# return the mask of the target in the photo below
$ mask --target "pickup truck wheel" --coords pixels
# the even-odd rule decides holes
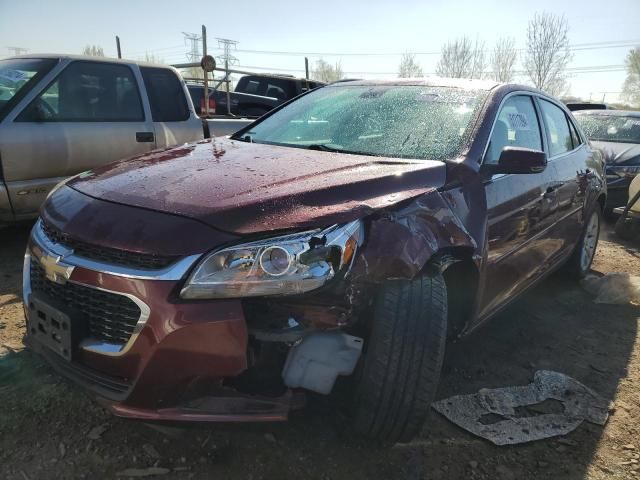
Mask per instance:
[[[567,264],[568,272],[575,278],[580,279],[585,277],[590,270],[597,247],[600,229],[601,219],[601,209],[598,203],[587,216],[580,240],[575,249]]]
[[[438,385],[444,355],[447,330],[447,291],[445,281],[441,275],[420,277],[410,281],[391,281],[384,285],[375,302],[370,332],[365,342],[365,350],[356,374],[356,383],[352,406],[354,427],[359,434],[386,443],[409,441],[419,432],[428,413]]]

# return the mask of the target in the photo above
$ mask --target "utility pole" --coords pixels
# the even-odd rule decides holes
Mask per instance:
[[[218,56],[219,59],[224,62],[225,68],[225,76],[223,80],[226,84],[227,98],[227,114],[231,116],[230,85],[229,65],[233,65],[238,63],[238,59],[230,53],[231,47],[235,48],[238,42],[234,40],[221,38],[216,38],[219,47],[223,48],[223,54]]]
[[[27,48],[11,46],[8,46],[7,48],[10,52],[14,52],[12,56],[17,56],[28,52],[28,50]]]

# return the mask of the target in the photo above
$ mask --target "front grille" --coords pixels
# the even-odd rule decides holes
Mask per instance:
[[[61,244],[73,250],[76,255],[89,259],[106,263],[135,268],[154,270],[165,268],[177,260],[180,257],[174,256],[161,256],[149,254],[145,254],[123,250],[99,246],[87,243],[73,238],[42,219],[41,221],[42,231],[51,242]]]
[[[136,325],[141,315],[141,311],[137,304],[127,297],[71,283],[59,284],[48,280],[44,270],[37,260],[33,259],[30,266],[31,282],[31,288],[34,293],[41,293],[51,298],[64,307],[81,315],[88,322],[89,337],[117,344],[126,344],[133,333]]]

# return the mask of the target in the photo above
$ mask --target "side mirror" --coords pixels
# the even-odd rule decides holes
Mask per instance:
[[[545,153],[539,150],[530,149],[521,147],[504,147],[501,153],[497,164],[487,166],[492,174],[534,174],[543,172],[547,165],[547,158]]]

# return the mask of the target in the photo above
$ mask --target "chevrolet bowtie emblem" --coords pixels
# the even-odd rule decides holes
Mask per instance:
[[[60,284],[64,284],[70,277],[74,269],[74,266],[64,263],[64,256],[72,254],[71,249],[61,254],[54,253],[52,254],[46,252],[36,245],[33,249],[33,254],[45,271],[46,277],[51,281]]]

